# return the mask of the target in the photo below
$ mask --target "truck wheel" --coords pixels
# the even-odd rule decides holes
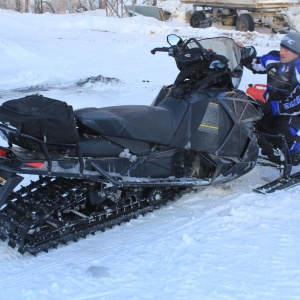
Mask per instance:
[[[245,31],[243,32],[250,31],[254,31],[254,21],[251,15],[249,14],[241,14],[238,18],[236,22],[236,30],[241,31]]]
[[[192,15],[190,21],[190,25],[194,28],[199,28],[200,26],[200,22],[205,20],[205,14],[201,11],[195,11]]]

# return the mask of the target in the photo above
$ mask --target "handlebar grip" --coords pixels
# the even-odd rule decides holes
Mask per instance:
[[[213,56],[213,58],[221,61],[222,63],[227,64],[229,61],[225,56],[217,54],[214,53]]]
[[[161,52],[169,52],[169,48],[167,47],[163,47],[159,48],[155,48],[151,50],[151,53],[154,54],[158,51]]]

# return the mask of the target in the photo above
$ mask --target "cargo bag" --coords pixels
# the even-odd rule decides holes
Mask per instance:
[[[79,141],[79,136],[76,127],[76,125],[73,114],[73,108],[63,101],[51,99],[40,95],[31,95],[19,99],[11,100],[4,102],[0,108],[0,121],[5,124],[13,127],[17,129],[18,133],[9,135],[9,142],[37,152],[42,152],[42,143],[31,140],[20,135],[20,133],[28,135],[47,143],[52,143],[47,145],[47,150],[60,150],[64,148],[60,145],[54,145],[58,143],[67,144],[74,144]]]

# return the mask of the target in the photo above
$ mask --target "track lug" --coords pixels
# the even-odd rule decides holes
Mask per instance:
[[[105,201],[95,204],[89,202],[89,191],[96,183],[99,189],[99,184],[86,179],[66,178],[59,177],[55,178],[41,177],[38,181],[32,182],[27,186],[20,189],[18,193],[12,192],[7,199],[7,204],[0,212],[0,238],[4,240],[8,239],[8,245],[13,248],[18,247],[18,251],[22,254],[27,252],[33,255],[43,251],[47,253],[49,249],[56,248],[62,244],[68,245],[70,241],[77,242],[80,238],[85,238],[90,234],[94,235],[99,231],[105,232],[105,230],[129,221],[153,211],[154,207],[148,201],[148,196],[149,187],[125,187],[111,190],[105,186],[107,192]],[[166,203],[166,199],[173,200],[187,188],[163,186],[152,193],[152,202],[157,208]]]
[[[16,243],[14,243],[14,242],[10,240],[8,243],[9,246],[14,249],[16,247]]]

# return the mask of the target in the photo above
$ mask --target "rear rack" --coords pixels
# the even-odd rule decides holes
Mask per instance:
[[[78,157],[80,173],[83,174],[83,173],[85,166],[83,157],[78,143],[56,143],[46,142],[42,140],[36,138],[30,135],[23,133],[16,129],[4,124],[0,124],[0,130],[3,134],[7,141],[9,145],[10,150],[11,149],[13,144],[12,139],[11,137],[20,138],[20,137],[26,139],[33,141],[41,146],[42,150],[42,154],[46,155],[45,156],[45,160],[47,161],[47,169],[48,173],[51,173],[52,169],[52,162],[50,154],[51,151],[47,148],[52,145],[53,145],[65,148],[72,148],[76,150],[77,157]]]

